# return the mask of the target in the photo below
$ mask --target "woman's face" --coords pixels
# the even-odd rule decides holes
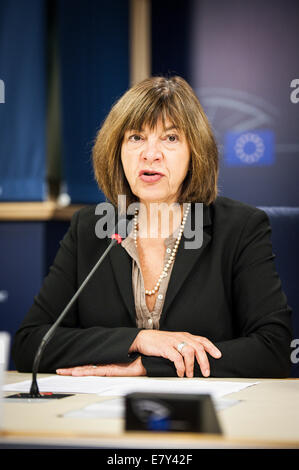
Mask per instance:
[[[175,128],[170,121],[166,121],[164,129],[162,121],[158,121],[156,128],[151,130],[149,126],[145,126],[141,131],[130,130],[125,133],[121,149],[121,158],[124,172],[133,194],[137,196],[141,202],[145,204],[151,202],[165,202],[169,204],[176,202],[180,193],[180,189],[188,171],[190,158],[190,150],[185,135]]]

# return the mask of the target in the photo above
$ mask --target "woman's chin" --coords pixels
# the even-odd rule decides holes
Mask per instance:
[[[176,201],[173,201],[173,198],[170,198],[164,195],[154,194],[150,194],[152,195],[145,195],[139,196],[139,201],[144,204],[158,204],[165,203],[169,204]]]

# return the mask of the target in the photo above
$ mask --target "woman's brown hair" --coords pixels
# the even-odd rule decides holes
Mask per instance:
[[[121,160],[121,147],[125,132],[132,129],[140,131],[147,125],[154,129],[158,120],[162,119],[163,124],[168,120],[184,133],[190,148],[191,157],[189,170],[182,185],[180,196],[178,202],[202,202],[208,205],[215,200],[217,195],[217,183],[219,167],[217,146],[207,118],[197,97],[188,83],[180,77],[176,76],[170,78],[158,77],[153,77],[146,79],[132,87],[118,100],[109,113],[97,135],[93,150],[93,162],[95,177],[100,188],[110,202],[117,206],[118,202],[118,195],[126,195],[127,206],[138,200],[131,190],[124,173]]]

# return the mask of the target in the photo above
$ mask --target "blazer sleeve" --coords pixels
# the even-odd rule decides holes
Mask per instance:
[[[276,271],[270,236],[271,229],[268,217],[264,211],[257,209],[248,219],[242,231],[236,246],[233,265],[232,278],[232,311],[233,321],[236,333],[233,339],[214,343],[222,351],[222,356],[219,360],[209,356],[212,377],[248,377],[273,378],[288,377],[290,372],[290,344],[292,336],[291,329],[291,309],[287,304],[287,300],[283,292],[280,279]],[[149,375],[158,375],[175,376],[176,372],[174,366],[171,362],[161,358],[143,357],[142,361]],[[195,376],[202,376],[197,364],[195,370]]]
[[[52,325],[79,287],[77,281],[78,276],[77,269],[78,227],[80,215],[80,211],[73,216],[70,227],[61,244],[49,273],[43,283],[41,290],[35,298],[32,307],[15,335],[12,350],[12,354],[17,370],[24,372],[31,371],[35,354],[43,337]],[[121,327],[109,328],[97,326],[84,328],[80,325],[76,301],[45,348],[40,363],[39,372],[54,373],[57,368],[102,363],[127,363],[136,359],[135,355],[128,356],[128,351],[131,344],[140,330],[133,327]]]

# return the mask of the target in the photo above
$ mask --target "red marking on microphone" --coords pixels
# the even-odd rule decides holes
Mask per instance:
[[[42,392],[41,395],[44,396],[50,396],[54,394],[51,392]]]
[[[112,239],[116,239],[118,244],[121,244],[122,240],[121,236],[118,234],[116,233],[112,235],[111,238]]]

